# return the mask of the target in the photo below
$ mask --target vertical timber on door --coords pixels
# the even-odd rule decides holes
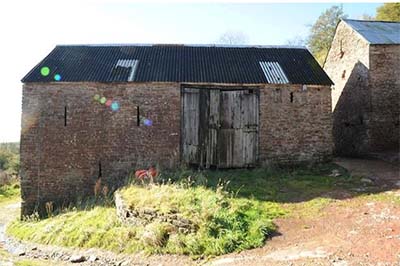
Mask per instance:
[[[193,164],[208,168],[212,166],[222,168],[247,167],[252,167],[256,165],[258,161],[258,138],[259,116],[259,89],[232,89],[206,88],[182,88],[182,162],[189,164]]]
[[[199,136],[199,130],[200,124],[199,117],[199,111],[200,106],[199,104],[200,94],[198,89],[186,89],[186,88],[182,90],[182,118],[183,122],[182,127],[182,161],[187,164],[198,164],[199,160],[199,143],[200,145]]]
[[[245,90],[221,90],[220,103],[220,128],[218,134],[218,167],[223,168],[248,167],[252,167],[256,165],[258,160],[258,137],[259,115],[259,89]]]

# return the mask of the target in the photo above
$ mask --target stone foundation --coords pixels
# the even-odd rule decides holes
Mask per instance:
[[[196,232],[197,226],[189,220],[184,218],[173,212],[164,214],[157,211],[153,209],[133,209],[129,207],[123,199],[121,195],[117,191],[115,194],[115,203],[116,207],[117,215],[121,222],[130,225],[135,226],[139,225],[144,226],[154,222],[162,223],[162,222],[171,224],[178,232],[186,234]]]

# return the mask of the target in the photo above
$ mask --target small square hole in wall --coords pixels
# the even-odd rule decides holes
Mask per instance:
[[[249,94],[253,94],[254,93],[254,89],[249,89],[248,92]]]
[[[342,73],[342,79],[345,79],[346,75],[346,71],[345,69]]]
[[[294,93],[292,92],[290,92],[290,102],[293,103],[294,97]]]

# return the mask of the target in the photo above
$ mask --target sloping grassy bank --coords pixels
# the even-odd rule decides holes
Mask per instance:
[[[66,210],[55,216],[42,220],[15,221],[8,227],[7,232],[20,239],[41,243],[73,247],[98,248],[129,253],[144,251],[150,254],[159,253],[184,254],[193,256],[206,255],[217,255],[262,246],[268,237],[275,229],[273,220],[289,211],[296,211],[305,205],[301,214],[313,215],[332,202],[329,196],[332,191],[349,189],[360,186],[360,178],[352,177],[343,169],[332,163],[317,166],[287,169],[268,169],[213,171],[201,171],[183,170],[172,173],[162,173],[158,180],[160,185],[149,186],[129,185],[119,192],[131,208],[136,211],[150,209],[162,214],[174,213],[196,225],[196,230],[189,233],[176,230],[168,222],[154,221],[145,225],[133,226],[124,225],[118,220],[114,206],[98,204]],[[331,174],[333,170],[337,171],[335,175]]]
[[[15,221],[7,229],[8,233],[20,239],[46,244],[60,245],[72,247],[101,248],[118,252],[125,252],[130,253],[144,250],[148,253],[164,253],[196,255],[217,255],[262,246],[269,234],[274,231],[273,219],[285,213],[277,204],[269,202],[262,202],[252,199],[238,199],[219,188],[213,190],[202,186],[186,187],[179,185],[169,184],[144,187],[132,185],[122,190],[121,194],[135,209],[150,208],[162,213],[173,212],[195,223],[198,229],[193,233],[186,234],[174,231],[170,224],[161,222],[156,222],[141,226],[128,226],[121,223],[117,218],[115,208],[98,206],[84,210],[74,210],[43,220]]]

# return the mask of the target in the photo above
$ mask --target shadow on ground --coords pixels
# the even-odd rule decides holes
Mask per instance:
[[[270,201],[282,203],[293,203],[307,201],[320,197],[336,199],[341,199],[350,198],[364,194],[378,193],[395,189],[400,186],[399,167],[398,165],[375,159],[335,158],[332,163],[304,166],[280,168],[267,168],[245,169],[223,170],[210,170],[200,171],[188,170],[170,173],[164,173],[163,178],[167,177],[176,180],[185,180],[189,175],[194,185],[205,185],[211,188],[215,188],[218,184],[222,184],[231,192],[238,197],[251,198],[263,201]],[[361,172],[359,169],[365,169]]]

